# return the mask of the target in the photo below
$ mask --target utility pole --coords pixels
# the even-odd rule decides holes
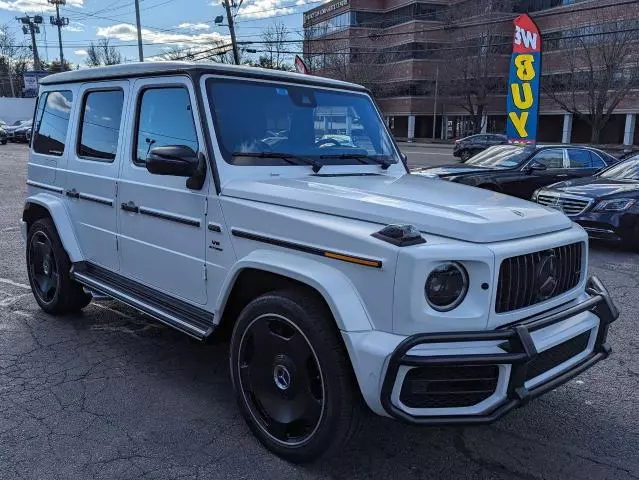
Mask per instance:
[[[50,23],[55,26],[57,26],[58,32],[59,45],[60,55],[60,60],[61,70],[64,70],[64,57],[62,41],[61,30],[63,26],[68,26],[69,22],[69,19],[64,17],[60,18],[59,5],[66,5],[66,0],[48,0],[48,3],[55,5],[56,11],[56,16],[50,16]]]
[[[144,56],[142,42],[141,24],[140,19],[140,15],[139,0],[135,0],[136,23],[137,25],[138,46],[139,54],[139,61],[144,63]]]
[[[231,7],[236,8],[240,7],[236,5],[234,0],[224,0],[223,5],[226,8],[228,24],[230,32],[233,51],[234,61],[236,65],[240,65],[240,60],[238,47],[236,39],[234,21],[234,17],[231,10]],[[231,1],[233,1],[233,5],[231,5]],[[243,2],[241,0],[239,5]]]
[[[19,17],[16,18],[23,24],[23,33],[31,35],[33,58],[34,66],[34,70],[38,71],[41,70],[41,64],[40,59],[38,53],[35,35],[36,33],[40,33],[39,25],[43,23],[43,19],[41,15],[36,15],[32,17],[29,16]]]
[[[434,99],[433,122],[433,127],[432,138],[435,139],[436,137],[436,127],[437,105],[438,98],[439,78],[439,65],[437,65],[436,75],[435,92]]]
[[[12,97],[16,98],[12,73],[11,68],[11,59],[7,57],[7,68],[10,85]]]

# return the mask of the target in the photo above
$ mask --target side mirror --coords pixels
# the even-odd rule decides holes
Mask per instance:
[[[527,173],[528,172],[539,171],[543,171],[547,170],[547,166],[537,161],[532,161],[526,168]]]
[[[169,175],[173,176],[190,177],[196,173],[198,165],[198,155],[189,147],[181,145],[164,146],[151,149],[146,161],[146,168],[150,173],[160,175]]]
[[[175,146],[166,146],[153,148],[149,153],[146,163],[147,170],[152,174],[188,177],[186,183],[186,187],[192,190],[199,190],[203,187],[206,176],[206,159],[203,153],[196,154],[190,147],[181,145]]]

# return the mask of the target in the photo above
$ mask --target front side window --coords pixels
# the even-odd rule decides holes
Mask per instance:
[[[278,165],[301,164],[310,161],[324,165],[337,165],[397,163],[398,159],[391,139],[369,96],[353,92],[336,91],[310,86],[257,82],[246,80],[210,79],[207,86],[219,143],[224,159],[229,163],[237,165]]]
[[[564,168],[563,161],[563,150],[559,149],[549,149],[547,150],[543,150],[534,156],[534,161],[544,165],[549,169],[560,169]]]
[[[38,103],[38,109],[36,113],[36,124],[34,130],[33,148],[36,153],[58,156],[62,156],[64,152],[69,121],[73,99],[73,95],[71,91],[50,91],[42,94]]]
[[[199,148],[189,93],[185,87],[162,87],[143,90],[139,104],[136,138],[136,150],[134,154],[134,163],[139,164],[144,164],[151,149],[163,146],[187,146],[197,153]]]
[[[82,157],[107,161],[113,161],[116,156],[124,98],[123,90],[119,90],[89,92],[85,97],[80,128],[80,139],[78,147],[78,155]]]

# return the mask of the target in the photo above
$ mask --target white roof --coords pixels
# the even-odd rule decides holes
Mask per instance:
[[[170,61],[172,62],[159,62],[129,63],[110,66],[81,69],[54,74],[40,79],[40,85],[46,85],[87,81],[94,81],[112,78],[121,78],[152,75],[164,75],[197,71],[251,77],[265,77],[276,80],[285,80],[303,83],[309,83],[353,89],[364,90],[362,86],[347,82],[321,77],[248,66],[240,66],[217,63],[202,63]]]

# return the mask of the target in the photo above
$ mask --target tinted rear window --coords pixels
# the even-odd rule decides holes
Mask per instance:
[[[38,103],[38,109],[36,115],[36,121],[33,144],[34,151],[38,153],[57,156],[62,156],[64,152],[69,121],[70,114],[73,100],[73,95],[71,91],[53,91],[42,94]]]
[[[118,143],[119,133],[124,97],[123,90],[119,90],[89,92],[85,97],[80,128],[80,141],[78,147],[78,155],[100,160],[111,161],[115,159]]]

